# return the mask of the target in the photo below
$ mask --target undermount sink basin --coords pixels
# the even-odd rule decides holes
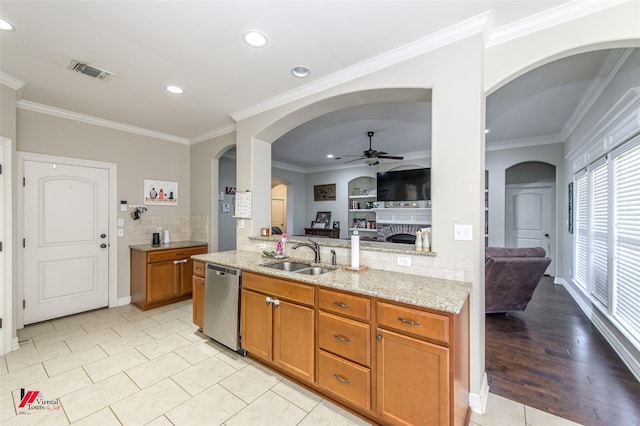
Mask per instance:
[[[281,270],[291,272],[297,271],[305,268],[309,268],[311,264],[307,263],[290,261],[284,261],[268,264],[263,264],[262,266],[269,268]]]
[[[320,275],[329,272],[334,271],[335,269],[323,267],[310,267],[302,269],[295,271],[295,272],[299,274],[314,275]]]

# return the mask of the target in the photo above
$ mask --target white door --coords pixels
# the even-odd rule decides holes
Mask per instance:
[[[108,306],[108,272],[109,257],[108,243],[108,173],[106,169],[25,160],[24,215],[24,323],[28,324],[62,316]]]
[[[554,248],[552,232],[555,228],[554,213],[554,184],[544,183],[546,184],[507,185],[506,192],[506,246],[514,248],[533,247],[543,247],[550,258],[554,259]],[[555,265],[552,261],[545,273],[554,276]]]

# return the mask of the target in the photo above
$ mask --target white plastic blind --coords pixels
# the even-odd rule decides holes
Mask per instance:
[[[614,243],[615,247],[614,260],[614,302],[613,316],[632,337],[636,342],[640,342],[640,197],[640,145],[616,157],[614,164],[614,224],[615,228]]]
[[[588,201],[587,197],[588,193],[587,189],[588,187],[587,174],[585,173],[576,178],[575,203],[576,206],[575,211],[576,217],[575,232],[576,237],[575,280],[579,286],[586,290],[587,283],[588,247]]]
[[[592,260],[590,264],[591,268],[590,274],[591,290],[592,295],[601,303],[606,307],[608,306],[608,239],[609,227],[608,222],[609,218],[608,207],[609,198],[608,163],[605,161],[593,169],[591,174],[592,178],[591,229],[591,252]]]

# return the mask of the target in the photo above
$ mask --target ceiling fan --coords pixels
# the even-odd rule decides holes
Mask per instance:
[[[337,156],[335,160],[339,160],[345,157],[358,157],[351,160],[344,162],[349,163],[361,160],[365,160],[365,163],[369,164],[370,166],[379,164],[379,159],[384,159],[401,160],[404,158],[401,156],[395,156],[387,155],[388,153],[382,151],[372,150],[372,138],[374,134],[374,131],[370,131],[366,133],[369,138],[369,149],[364,151],[362,155],[347,155]]]

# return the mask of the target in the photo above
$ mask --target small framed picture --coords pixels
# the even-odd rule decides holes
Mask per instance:
[[[331,212],[329,211],[327,212],[317,212],[316,218],[315,221],[318,222],[324,222],[327,228],[331,222]]]
[[[338,221],[333,221],[332,228],[335,229],[340,229],[340,222]]]
[[[326,225],[326,223],[325,222],[313,221],[312,222],[312,228],[315,229],[325,229]]]
[[[366,228],[366,219],[362,218],[354,218],[353,221],[353,228]]]

